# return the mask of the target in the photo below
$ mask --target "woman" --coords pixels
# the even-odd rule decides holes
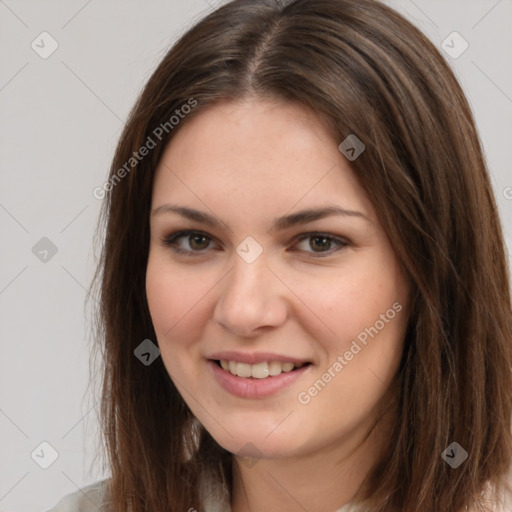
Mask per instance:
[[[96,282],[102,293],[99,329],[104,361],[102,421],[112,477],[65,498],[53,511],[103,509],[117,512],[246,510],[414,512],[506,510],[506,479],[511,461],[512,323],[507,261],[495,203],[470,108],[450,68],[427,38],[396,12],[374,0],[299,0],[287,2],[237,0],[218,9],[189,30],[171,49],[148,82],[132,112],[113,159],[103,214],[107,232]]]

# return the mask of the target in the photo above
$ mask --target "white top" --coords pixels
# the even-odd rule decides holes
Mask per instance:
[[[94,483],[82,488],[77,491],[64,496],[52,509],[46,512],[110,512],[107,488],[108,478]],[[201,491],[205,509],[206,512],[230,512],[229,495],[225,489],[212,488],[209,493],[204,485]],[[357,512],[357,509],[352,506],[347,504],[335,512]]]
[[[111,512],[107,483],[109,479],[105,479],[84,487],[73,493],[66,495],[51,509],[46,512]],[[200,488],[201,498],[204,505],[205,512],[231,512],[230,499],[228,489],[223,489],[205,482]],[[358,506],[347,504],[334,512],[363,512]],[[508,501],[494,510],[497,512],[508,512],[512,511],[512,502]]]

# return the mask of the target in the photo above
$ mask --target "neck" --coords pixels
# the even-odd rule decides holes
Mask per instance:
[[[352,432],[324,447],[305,454],[275,459],[259,459],[252,466],[237,457],[233,457],[233,488],[231,504],[232,512],[268,512],[270,502],[273,510],[285,510],[289,512],[304,512],[304,510],[337,510],[351,500],[356,494],[368,473],[379,457],[385,444],[389,438],[393,417],[392,411],[388,411],[376,424],[374,417],[364,426],[360,425]]]

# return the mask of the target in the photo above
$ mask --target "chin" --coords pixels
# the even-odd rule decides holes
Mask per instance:
[[[221,428],[217,427],[213,430],[209,430],[212,436],[218,444],[231,453],[243,457],[249,457],[257,459],[263,458],[268,459],[276,459],[294,455],[297,449],[297,443],[293,436],[288,432],[283,432],[279,433],[268,428],[262,429],[250,429],[226,425],[225,427],[229,434]]]

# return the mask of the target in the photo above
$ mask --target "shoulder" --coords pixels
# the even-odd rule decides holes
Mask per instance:
[[[61,498],[55,506],[46,512],[109,512],[110,508],[109,506],[110,502],[108,494],[108,486],[110,479],[104,479],[84,487],[72,493],[70,493]]]

